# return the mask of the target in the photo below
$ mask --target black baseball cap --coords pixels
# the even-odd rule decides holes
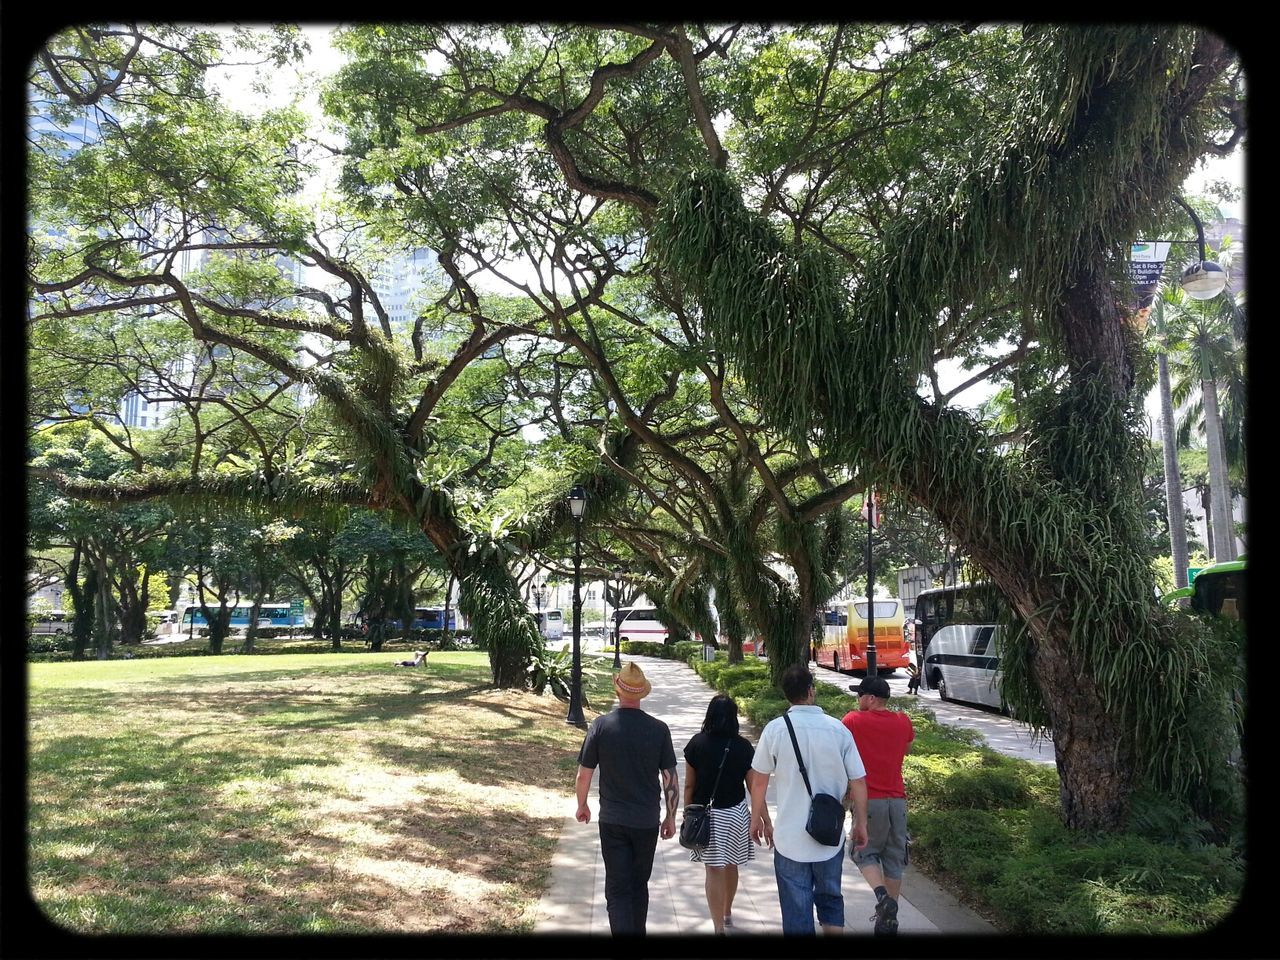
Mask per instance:
[[[886,680],[878,676],[867,676],[857,685],[850,684],[850,690],[860,695],[869,695],[888,699],[891,695],[890,688]]]

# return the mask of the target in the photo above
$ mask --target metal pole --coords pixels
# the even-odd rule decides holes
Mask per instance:
[[[573,596],[573,653],[570,698],[566,722],[578,726],[586,725],[581,702],[581,672],[580,639],[581,603],[580,588],[581,542],[581,517],[575,517],[574,589]]]
[[[869,678],[877,676],[874,603],[874,571],[872,563],[872,537],[874,528],[875,508],[873,491],[869,491],[867,509],[868,534],[867,547],[867,601],[868,643],[866,653],[867,667],[866,674]]]
[[[620,671],[622,666],[620,658],[620,632],[621,616],[619,603],[615,602],[614,611],[614,667],[615,671]],[[618,595],[617,600],[621,600],[621,570],[616,570],[614,579],[618,581]]]
[[[446,590],[444,602],[442,630],[442,647],[448,642],[449,632],[450,606],[450,596],[452,588],[452,573],[446,578]]]
[[[1185,210],[1191,218],[1197,230],[1199,257],[1202,262],[1206,259],[1205,240],[1203,226],[1199,218],[1191,207],[1179,196],[1175,195],[1172,199]]]

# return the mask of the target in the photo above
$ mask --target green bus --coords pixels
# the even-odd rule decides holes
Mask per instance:
[[[1184,598],[1190,598],[1190,607],[1197,612],[1223,616],[1242,621],[1245,617],[1245,583],[1247,567],[1247,557],[1242,555],[1236,559],[1213,564],[1202,569],[1197,573],[1191,585],[1168,592],[1162,598],[1162,602],[1172,604]]]

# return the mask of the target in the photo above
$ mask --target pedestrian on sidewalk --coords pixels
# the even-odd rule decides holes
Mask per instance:
[[[686,772],[684,799],[686,807],[692,803],[710,805],[710,841],[704,850],[690,850],[689,860],[704,863],[706,896],[715,933],[722,934],[733,928],[732,907],[738,884],[738,866],[754,859],[754,849],[750,839],[750,809],[747,802],[747,785],[756,774],[751,768],[755,748],[739,731],[737,702],[725,694],[717,694],[710,701],[700,732],[694,735],[685,746]]]
[[[605,896],[612,935],[645,935],[649,900],[648,888],[658,836],[668,839],[676,833],[675,816],[679,791],[674,749],[668,725],[641,710],[640,701],[651,692],[651,685],[638,665],[628,661],[614,678],[617,707],[593,720],[580,750],[576,788],[578,821],[585,824],[591,819],[588,797],[594,770],[600,768],[599,796],[600,800],[599,834],[605,870]],[[666,815],[659,825],[660,797],[665,799]]]
[[[784,935],[814,935],[814,913],[826,936],[844,933],[844,903],[841,891],[843,845],[828,846],[815,840],[806,830],[812,795],[823,793],[839,798],[855,812],[849,843],[857,849],[867,842],[865,769],[849,729],[815,705],[814,673],[800,663],[785,670],[780,685],[791,707],[764,727],[751,764],[757,775],[750,784],[752,816],[751,837],[757,843],[772,844]],[[776,816],[771,825],[765,796],[770,775],[777,775]]]
[[[877,903],[873,917],[875,936],[894,936],[898,929],[898,900],[908,853],[907,804],[902,770],[904,758],[914,739],[914,727],[906,713],[888,710],[889,685],[882,677],[865,677],[856,689],[859,699],[858,710],[849,712],[842,720],[853,736],[866,770],[867,812],[867,844],[861,850],[850,847],[849,855],[877,896]]]

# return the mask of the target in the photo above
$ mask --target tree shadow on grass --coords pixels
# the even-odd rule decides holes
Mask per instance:
[[[421,684],[407,689],[362,693],[316,687],[292,691],[277,689],[255,690],[238,688],[232,683],[220,690],[103,691],[97,688],[65,688],[50,694],[41,693],[40,712],[99,713],[106,710],[128,714],[189,714],[212,718],[224,715],[228,720],[243,718],[284,730],[357,725],[412,717],[438,706],[464,702],[493,688],[486,684],[433,687]]]
[[[334,790],[303,805],[287,791],[306,792],[306,785],[293,785],[276,797],[269,788],[293,768],[341,764],[342,758],[251,753],[192,742],[74,736],[56,738],[32,752],[33,795],[83,798],[83,805],[32,806],[32,885],[58,893],[41,904],[53,920],[73,929],[141,933],[300,932],[321,916],[330,929],[358,931],[520,932],[519,915],[545,884],[560,819],[494,805],[449,807],[421,795],[411,777],[406,791],[375,803]],[[508,770],[492,769],[490,784],[501,793]],[[84,925],[86,903],[94,922]]]

